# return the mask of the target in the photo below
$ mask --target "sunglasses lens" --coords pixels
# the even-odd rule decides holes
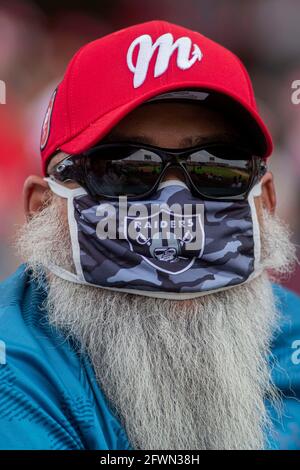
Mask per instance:
[[[96,149],[94,153],[90,153],[88,157],[85,172],[86,183],[93,193],[97,195],[116,196],[125,195],[129,197],[142,195],[150,190],[156,182],[158,177],[162,170],[162,160],[158,154],[142,148],[135,148],[128,146],[112,147]]]
[[[56,169],[56,178],[62,181],[72,179],[84,185],[92,195],[114,197],[122,196],[135,197],[142,196],[150,191],[155,185],[164,168],[164,163],[161,156],[153,149],[123,144],[125,145],[109,145],[96,147],[83,154],[78,161],[77,165],[70,160],[68,165],[68,160],[62,166],[62,170]],[[254,162],[251,152],[231,145],[210,145],[190,153],[184,152],[184,156],[176,157],[177,163],[182,165],[186,170],[194,186],[203,197],[214,198],[226,198],[239,197],[248,191],[253,180]]]
[[[218,146],[200,150],[191,154],[184,163],[185,166],[195,187],[205,196],[213,198],[223,197],[226,198],[240,195],[247,191],[252,180],[253,168],[253,163],[250,152],[228,146]]]

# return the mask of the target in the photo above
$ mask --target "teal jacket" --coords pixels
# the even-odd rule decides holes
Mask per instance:
[[[93,369],[87,357],[78,354],[76,345],[49,326],[41,306],[46,295],[46,288],[38,288],[25,270],[25,265],[21,265],[17,271],[0,285],[0,449],[61,449],[76,450],[81,449],[98,450],[131,449],[126,433],[112,412],[97,383]],[[284,405],[283,416],[279,419],[268,403],[277,434],[270,444],[271,449],[300,449],[300,297],[275,284],[274,288],[282,315],[281,330],[274,342],[271,363],[275,383],[284,395]]]

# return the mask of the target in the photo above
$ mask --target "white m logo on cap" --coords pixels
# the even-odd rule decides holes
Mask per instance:
[[[147,73],[150,61],[156,49],[159,48],[155,65],[154,73],[154,77],[158,77],[164,73],[168,68],[170,59],[174,51],[178,48],[177,55],[177,65],[180,69],[185,70],[189,69],[197,60],[201,60],[203,55],[199,47],[195,43],[194,45],[189,37],[181,37],[174,42],[173,34],[167,33],[159,37],[153,45],[151,36],[146,34],[140,36],[133,41],[130,46],[127,53],[127,64],[130,70],[134,74],[134,78],[133,82],[134,88],[141,86],[145,80]],[[133,63],[133,52],[138,45],[139,49],[135,67]],[[191,51],[192,45],[194,46],[191,59],[189,58]]]

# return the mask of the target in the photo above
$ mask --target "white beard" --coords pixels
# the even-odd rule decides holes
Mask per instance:
[[[277,406],[278,398],[268,367],[272,337],[277,328],[278,318],[269,275],[265,272],[247,284],[192,300],[178,301],[144,297],[75,284],[54,276],[47,269],[51,262],[70,270],[72,263],[68,227],[58,198],[53,196],[53,202],[24,226],[18,238],[18,247],[38,281],[46,267],[49,282],[49,293],[45,307],[51,324],[79,340],[83,351],[88,352],[101,388],[126,431],[132,446],[137,449],[263,449],[266,445],[266,431],[271,432],[272,426],[265,407],[266,396]],[[264,228],[262,232],[262,254],[264,267],[282,273],[290,271],[296,255],[286,227],[276,218],[264,212]]]

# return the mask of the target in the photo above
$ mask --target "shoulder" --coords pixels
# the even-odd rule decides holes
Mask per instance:
[[[291,358],[291,363],[295,362],[295,356],[294,351],[299,347],[299,365],[300,363],[300,296],[293,292],[277,284],[273,284],[273,290],[277,309],[279,316],[279,328],[274,340],[274,347],[279,348],[283,346],[288,347],[288,351],[294,358]]]
[[[300,297],[291,291],[275,283],[273,287],[279,319],[279,326],[273,340],[271,351],[271,370],[273,381],[280,393],[282,400],[282,409],[280,412],[272,410],[272,414],[277,434],[278,445],[280,449],[300,449]]]
[[[11,303],[19,300],[23,293],[24,287],[26,280],[27,276],[26,271],[26,265],[22,263],[14,273],[2,281],[0,283],[0,309],[3,308]]]
[[[30,339],[30,326],[26,323],[30,322],[30,313],[34,318],[35,312],[33,299],[35,287],[29,281],[25,265],[21,265],[16,272],[0,283],[0,341],[8,346],[12,343],[24,342],[25,340],[29,347]]]
[[[82,374],[79,360],[75,352],[60,333],[51,328],[46,318],[46,313],[41,306],[47,293],[31,279],[25,265],[21,265],[15,273],[0,284],[0,395],[6,399],[0,401],[0,447],[4,449],[20,448],[62,448],[77,449],[84,448],[81,436],[75,431],[82,414],[88,414],[92,417],[90,400],[80,378]]]
[[[276,300],[277,306],[284,315],[292,316],[296,316],[296,317],[300,315],[300,296],[288,289],[278,284],[273,283],[272,287]]]
[[[300,297],[296,294],[285,288],[274,284],[273,289],[279,318],[278,327],[273,339],[272,346],[273,372],[277,386],[286,394],[296,394],[300,400]]]
[[[129,445],[122,428],[111,412],[99,387],[92,367],[86,355],[79,354],[74,341],[68,339],[59,331],[48,323],[44,300],[47,296],[46,283],[36,283],[31,277],[24,264],[15,273],[0,284],[0,449],[125,449]]]
[[[0,283],[0,340],[5,341],[7,346],[18,345],[22,345],[29,350],[32,348],[36,349],[38,345],[36,340],[38,336],[37,332],[43,332],[45,336],[49,336],[49,331],[46,327],[43,317],[45,313],[41,309],[42,303],[46,296],[46,291],[36,284],[23,264],[9,277]]]

